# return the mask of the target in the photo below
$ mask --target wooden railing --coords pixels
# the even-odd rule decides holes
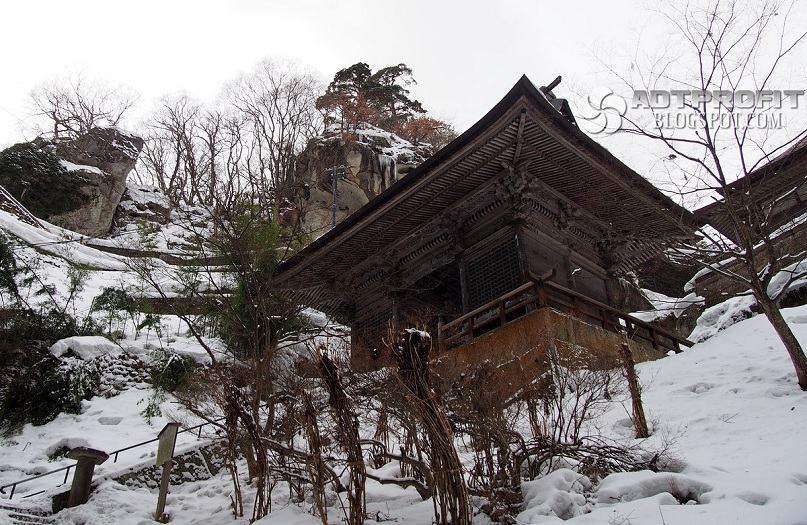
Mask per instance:
[[[450,322],[438,326],[439,348],[443,351],[459,344],[472,342],[476,336],[514,320],[537,308],[550,307],[573,316],[583,321],[617,333],[625,333],[630,340],[640,339],[648,342],[654,349],[680,352],[680,344],[689,347],[695,343],[652,324],[624,313],[617,309],[550,281],[556,275],[554,270],[541,276],[529,273],[530,281],[494,300]]]

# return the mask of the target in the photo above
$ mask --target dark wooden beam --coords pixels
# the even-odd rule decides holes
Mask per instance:
[[[522,108],[519,118],[519,122],[518,129],[516,137],[516,149],[512,161],[514,165],[518,164],[521,152],[523,145],[523,138],[524,128],[526,120],[526,110]]]

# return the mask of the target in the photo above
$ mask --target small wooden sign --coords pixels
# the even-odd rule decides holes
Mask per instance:
[[[156,466],[160,466],[173,457],[178,429],[180,424],[171,422],[173,423],[167,423],[158,435],[159,440],[157,453]]]
[[[180,425],[177,423],[169,423],[158,433],[158,439],[159,437],[156,465],[163,466],[155,520],[162,523],[167,523],[168,517],[165,512],[165,508],[169,484],[170,473],[178,429]]]

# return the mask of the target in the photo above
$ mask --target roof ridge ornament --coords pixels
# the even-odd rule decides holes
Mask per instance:
[[[559,74],[549,85],[540,87],[539,90],[553,107],[557,111],[576,127],[578,126],[567,99],[559,98],[551,91],[561,83],[562,78]]]

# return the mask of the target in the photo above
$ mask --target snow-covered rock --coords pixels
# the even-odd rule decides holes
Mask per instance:
[[[0,182],[12,196],[37,217],[75,232],[94,237],[105,235],[110,230],[115,212],[124,190],[127,176],[135,164],[144,142],[141,138],[114,128],[94,128],[83,135],[70,141],[51,141],[41,137],[32,142],[17,144],[0,153]]]
[[[144,220],[164,225],[170,221],[172,208],[170,200],[159,188],[155,186],[127,183],[126,188],[115,214],[115,228],[125,229],[128,225],[137,223]]]
[[[332,225],[333,185],[333,167],[341,167],[337,172],[337,223],[342,220],[405,176],[432,154],[431,147],[427,144],[415,145],[394,134],[368,124],[362,124],[348,131],[335,127],[329,128],[324,135],[312,140],[298,158],[298,168],[295,176],[296,187],[285,196],[284,207],[287,220],[300,223],[308,232],[323,233]]]
[[[598,503],[604,503],[627,502],[667,493],[671,495],[669,504],[674,505],[690,501],[699,502],[704,494],[711,491],[712,487],[708,483],[683,474],[668,472],[663,472],[641,471],[643,472],[615,473],[608,476],[601,482],[596,494]]]
[[[75,336],[67,338],[58,341],[49,348],[50,353],[56,357],[60,357],[64,355],[69,351],[84,360],[89,360],[106,354],[122,352],[122,348],[104,337],[100,336]]]
[[[522,483],[522,490],[525,502],[525,509],[518,517],[519,523],[536,523],[543,521],[540,517],[551,516],[566,520],[582,514],[586,512],[586,498],[583,494],[591,489],[592,483],[587,477],[568,469],[559,469],[540,478]]]

